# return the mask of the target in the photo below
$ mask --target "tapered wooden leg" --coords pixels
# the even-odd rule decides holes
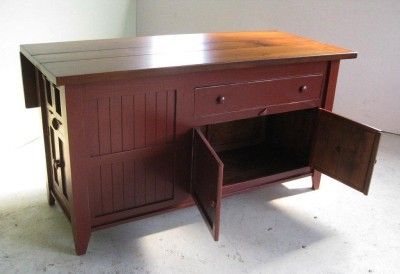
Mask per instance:
[[[83,102],[84,102],[83,96],[84,92],[82,86],[66,85],[61,101],[65,100],[64,106],[69,106],[69,108],[64,108],[61,113],[66,113],[68,124],[68,128],[67,141],[69,146],[68,153],[65,153],[65,162],[69,164],[69,171],[67,168],[66,176],[70,181],[70,189],[67,184],[68,199],[70,203],[71,221],[73,231],[76,255],[82,255],[86,253],[91,233],[91,212],[89,198],[88,181],[89,183],[88,172],[89,168],[87,160],[87,149],[84,141],[82,143],[82,132],[85,132],[85,124],[82,118],[85,111]]]
[[[91,231],[86,229],[74,229],[73,233],[74,235],[75,251],[77,255],[83,255],[86,253],[88,246],[89,240],[91,235]]]
[[[314,169],[312,176],[312,189],[315,190],[319,189],[321,176],[321,173],[315,170]]]
[[[52,193],[50,188],[50,184],[48,182],[47,189],[47,195],[48,203],[50,206],[54,206],[55,204],[55,199]]]

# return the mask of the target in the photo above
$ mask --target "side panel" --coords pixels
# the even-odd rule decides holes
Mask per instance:
[[[317,128],[313,152],[311,159],[312,166],[316,169],[367,195],[368,193],[372,172],[376,157],[380,136],[380,131],[332,113],[328,111],[320,109],[318,115]]]
[[[40,94],[43,129],[45,145],[47,170],[48,170],[48,196],[50,205],[54,204],[54,198],[56,198],[58,203],[61,207],[68,218],[71,218],[71,205],[70,201],[71,191],[71,178],[69,174],[70,164],[68,160],[69,154],[69,148],[67,132],[67,125],[65,99],[65,91],[64,87],[57,87],[50,83],[38,70],[36,80]]]
[[[89,149],[90,156],[93,157],[111,154],[149,147],[172,144],[175,139],[175,119],[176,107],[175,102],[176,94],[176,90],[154,90],[144,87],[143,88],[137,87],[139,90],[133,90],[129,93],[121,93],[117,91],[112,94],[103,93],[93,94],[85,99],[86,122],[86,129],[88,140],[87,144]]]
[[[91,211],[95,224],[99,225],[103,223],[101,220],[107,221],[107,215],[146,206],[153,211],[155,206],[162,207],[170,203],[176,198],[174,194],[175,176],[175,152],[171,149],[157,152],[149,150],[145,152],[136,155],[132,154],[118,159],[96,159],[90,170],[89,182]]]
[[[47,193],[48,201],[49,205],[54,205],[55,199],[53,193],[53,180],[51,160],[50,134],[49,128],[48,111],[46,105],[46,99],[45,80],[39,70],[36,70],[36,83],[38,90],[40,98],[41,113],[42,125],[44,144],[46,161],[47,179]]]
[[[219,237],[220,217],[221,201],[223,178],[223,164],[203,134],[200,129],[196,128],[194,134],[193,169],[192,195],[199,209],[210,228],[214,238],[217,241]]]
[[[180,171],[182,164],[178,164],[182,156],[182,144],[176,142],[177,90],[164,86],[162,79],[152,79],[152,81],[133,81],[86,85],[84,102],[85,112],[85,139],[87,158],[90,166],[89,187],[92,227],[96,227],[144,214],[150,213],[176,205],[183,195],[181,184],[184,171]]]

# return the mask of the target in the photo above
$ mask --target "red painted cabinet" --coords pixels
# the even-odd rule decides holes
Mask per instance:
[[[376,130],[331,113],[340,59],[355,58],[357,53],[282,32],[251,32],[247,33],[221,33],[151,37],[26,45],[21,46],[21,61],[26,107],[41,107],[48,178],[48,196],[50,205],[57,201],[71,221],[77,255],[85,254],[91,232],[105,227],[155,214],[196,204],[210,229],[215,240],[219,238],[222,197],[266,184],[307,175],[312,176],[313,188],[317,190],[322,172],[367,195],[378,146],[380,133]],[[168,46],[172,40],[183,47],[179,52]]]

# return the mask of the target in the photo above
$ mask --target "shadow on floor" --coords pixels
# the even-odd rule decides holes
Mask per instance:
[[[274,184],[249,192],[227,198],[223,200],[221,220],[221,241],[217,245],[229,240],[238,240],[245,245],[251,245],[266,250],[269,246],[278,244],[282,245],[281,252],[289,252],[293,249],[299,249],[298,245],[291,246],[289,243],[297,242],[301,234],[302,246],[306,246],[325,237],[320,231],[316,231],[292,217],[272,203],[276,199],[298,195],[309,192],[311,188],[289,189],[281,184]],[[74,254],[74,248],[71,227],[68,220],[58,206],[51,207],[46,204],[44,192],[28,193],[19,198],[26,202],[17,202],[13,197],[2,201],[3,206],[0,213],[1,222],[0,229],[3,241],[16,248],[39,250],[43,249],[59,253]],[[196,207],[190,207],[98,231],[93,232],[89,245],[88,252],[94,255],[100,250],[112,248],[118,250],[120,254],[129,253],[133,249],[140,250],[140,244],[134,246],[141,238],[173,230],[179,230],[179,236],[198,240],[197,244],[207,245],[211,246],[214,242]]]

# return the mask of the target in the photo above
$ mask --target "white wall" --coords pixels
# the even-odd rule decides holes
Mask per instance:
[[[33,1],[21,0],[0,0],[0,92],[1,96],[0,105],[0,146],[1,150],[20,146],[29,141],[41,135],[41,128],[40,113],[38,108],[25,110],[24,103],[19,58],[19,45],[26,43],[39,43],[43,42],[110,38],[135,35],[136,23],[135,15],[136,1],[132,0],[117,0],[113,1],[105,0],[37,0]]]
[[[257,30],[277,29],[298,34],[358,51],[360,56],[355,60],[344,60],[341,65],[334,107],[334,111],[389,132],[400,133],[400,1],[396,0],[350,0],[337,0],[333,1],[323,0],[271,0],[267,1],[255,0],[137,0],[137,36],[148,35],[201,32],[224,31]]]

